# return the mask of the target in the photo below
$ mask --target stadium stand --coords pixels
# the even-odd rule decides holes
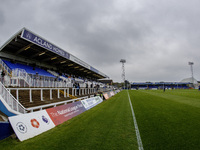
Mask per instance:
[[[0,82],[0,99],[3,99],[2,105],[7,102],[9,108],[4,107],[4,110],[0,110],[3,113],[7,116],[20,113],[26,113],[30,111],[45,109],[46,105],[49,107],[53,107],[68,102],[72,102],[76,99],[90,97],[103,92],[108,91],[113,89],[112,85],[108,87],[103,83],[99,82],[98,79],[108,78],[108,76],[69,53],[63,50],[54,44],[39,36],[26,28],[23,28],[9,39],[7,42],[0,47],[0,73],[6,75],[1,75]],[[30,109],[34,107],[34,110]]]
[[[170,89],[188,89],[190,87],[191,83],[189,82],[153,82],[155,83],[151,82],[133,82],[131,85],[131,89],[138,89],[136,90],[141,89],[165,89],[163,88]]]

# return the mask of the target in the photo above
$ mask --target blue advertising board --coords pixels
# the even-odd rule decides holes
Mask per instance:
[[[46,49],[55,53],[65,58],[69,59],[70,54],[63,50],[51,43],[38,36],[31,32],[25,29],[24,29],[21,35],[21,39],[22,38],[31,42]]]

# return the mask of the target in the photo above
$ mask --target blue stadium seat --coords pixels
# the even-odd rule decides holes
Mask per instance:
[[[44,70],[40,68],[36,67],[35,66],[35,70],[33,67],[23,64],[17,63],[13,63],[9,61],[3,60],[4,62],[11,70],[19,68],[19,69],[23,69],[29,74],[37,75],[35,74],[39,73],[37,74],[41,76],[54,77],[55,79],[55,76]]]

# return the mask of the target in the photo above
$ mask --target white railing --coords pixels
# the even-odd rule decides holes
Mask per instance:
[[[12,78],[14,78],[23,79],[28,85],[29,86],[33,85],[32,84],[32,79],[27,72],[23,69],[15,68],[17,69],[13,69],[12,72]]]
[[[33,79],[33,82],[32,87],[47,87],[51,88],[55,87],[59,88],[64,87],[72,87],[72,86],[71,82],[58,81],[48,80]]]
[[[32,112],[35,110],[43,110],[44,108],[55,107],[58,105],[65,105],[69,103],[73,103],[77,101],[84,100],[82,99],[87,99],[88,97],[89,96],[84,96],[86,97],[83,97],[75,99],[63,101],[49,104],[37,106],[28,108],[25,110]]]
[[[71,95],[76,97],[77,96],[82,96],[89,95],[97,93],[96,89],[94,88],[71,88],[72,93],[68,92],[70,91],[70,88],[7,88],[8,91],[15,91],[16,95],[16,99],[19,100],[20,95],[21,96],[19,91],[28,91],[29,95],[29,102],[33,102],[33,91],[38,91],[41,93],[37,93],[40,95],[40,100],[43,101],[43,95],[44,91],[49,91],[49,98],[50,100],[53,99],[53,90],[56,91],[57,91],[57,97],[59,100],[61,94],[64,95],[64,99],[66,97],[71,97],[68,95],[72,94]]]
[[[15,86],[22,87],[27,87],[27,85],[30,87],[72,87],[72,85],[71,80],[65,81],[55,81],[55,79],[53,78],[48,77],[40,76],[40,78],[36,79],[34,79],[30,76],[29,75],[24,69],[20,69],[16,68],[18,69],[14,69],[12,72],[11,84],[10,85],[14,87],[14,86],[17,87]]]
[[[32,112],[35,110],[41,110],[48,107],[55,107],[59,105],[65,104],[78,101],[81,100],[86,99],[89,97],[87,96],[75,99],[58,102],[44,105],[37,106],[29,108],[25,108],[10,92],[12,90],[16,89],[16,96],[18,99],[19,95],[19,90],[29,90],[30,98],[30,102],[34,102],[32,100],[32,96],[31,91],[33,90],[37,90],[39,89],[31,88],[14,88],[6,89],[2,83],[0,81],[0,94],[5,101],[10,107],[12,109],[18,112],[23,113],[23,114],[28,112]],[[94,92],[96,92],[96,89],[92,88],[79,88],[81,89],[72,88],[72,95],[77,95],[79,92],[80,96],[82,94],[91,94]],[[52,94],[52,90],[58,90],[58,98],[60,98],[60,90],[64,90],[64,97],[68,97],[69,95],[69,88],[50,88],[49,90],[51,91],[50,94],[50,99],[52,99]],[[43,90],[47,90],[44,88],[40,88],[39,90],[41,91],[40,96],[41,94],[41,101],[43,101]]]
[[[11,81],[9,78],[9,82],[6,83],[10,83],[6,86],[19,87],[46,87],[53,88],[59,87],[57,88],[64,87],[73,87],[73,83],[71,78],[69,78],[59,77],[64,81],[55,81],[55,78],[40,76],[38,78],[32,77],[23,69],[19,69],[19,68],[12,70],[0,59],[0,64],[5,71],[11,76],[12,75]],[[95,82],[85,81],[84,83],[84,80],[76,78],[74,79],[78,81],[80,80],[81,82],[79,83],[81,88],[85,88],[87,83],[87,88],[91,88],[91,85]],[[55,75],[59,75],[55,72],[50,70],[47,71]],[[95,83],[98,84],[102,87],[104,86],[104,84],[100,83]],[[106,91],[106,89],[105,88],[101,88],[100,92],[101,91]]]
[[[21,113],[26,113],[26,109],[25,108],[20,102],[16,100],[14,96],[7,90],[1,82],[0,83],[0,94],[9,106],[14,110]]]
[[[55,106],[69,103],[73,102],[71,103],[81,100],[86,99],[89,97],[87,96],[75,99],[63,101],[49,104],[37,106],[29,108],[25,108],[9,91],[13,89],[6,89],[2,83],[0,81],[0,94],[8,105],[10,106],[10,108],[18,112],[23,113],[21,114],[27,113],[27,111],[33,112],[35,110],[41,110],[48,107],[57,107]],[[64,89],[68,91],[70,90],[68,89]],[[58,91],[61,90],[63,89],[58,89]],[[40,96],[43,97],[43,96],[44,95]],[[21,89],[20,87],[19,89]]]
[[[69,88],[7,88],[9,92],[10,91],[16,91],[16,99],[19,100],[20,94],[19,96],[19,91],[28,91],[29,95],[29,102],[33,102],[33,95],[34,97],[33,93],[32,95],[33,91],[38,91],[40,92],[39,96],[40,94],[40,100],[43,101],[44,101],[43,96],[43,94],[45,90],[48,91],[49,91],[49,98],[50,100],[53,99],[53,90],[56,90],[57,92],[57,98],[60,98],[60,94],[62,90],[63,92],[64,98],[69,97]]]
[[[0,59],[0,63],[3,69],[11,76],[12,72],[12,70],[4,63],[2,59]]]

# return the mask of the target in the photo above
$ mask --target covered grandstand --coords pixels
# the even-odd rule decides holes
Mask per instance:
[[[47,69],[52,70],[60,74],[65,73],[70,75],[71,74],[78,76],[85,77],[92,79],[99,79],[108,77],[108,76],[76,57],[43,38],[25,28],[24,28],[18,32],[9,39],[0,49],[0,55],[1,59],[4,59],[11,62],[16,63],[20,62],[21,63],[28,64],[29,66],[36,67],[36,66],[41,68],[47,70]]]
[[[73,55],[60,48],[54,44],[41,37],[29,30],[24,28],[18,32],[14,35],[0,48],[1,68],[8,75],[6,79],[6,85],[14,85],[16,77],[20,74],[27,78],[32,79],[32,84],[27,81],[25,85],[31,86],[35,85],[36,79],[39,79],[43,81],[63,81],[68,84],[64,87],[72,87],[74,82],[78,82],[82,83],[86,81],[96,81],[103,78],[108,78],[108,76],[91,66],[86,63]],[[94,84],[90,82],[89,85]],[[84,86],[88,86],[86,83]],[[46,87],[44,84],[41,85]]]
[[[77,109],[84,106],[85,110],[93,107],[103,101],[103,93],[113,93],[113,87],[111,86],[107,87],[105,83],[103,83],[98,79],[108,78],[108,76],[71,54],[60,48],[54,44],[39,36],[26,28],[23,28],[9,39],[7,42],[0,47],[0,71],[1,75],[0,80],[0,140],[9,136],[13,133],[13,131],[8,121],[8,117],[35,112],[39,114],[45,110],[56,107],[55,111],[59,107],[62,111],[69,107],[67,115],[71,115],[75,112],[79,112]]]
[[[0,95],[8,104],[15,112],[24,113],[36,110],[40,110],[49,107],[55,107],[56,105],[60,105],[75,101],[74,99],[80,100],[79,98],[84,98],[94,96],[99,93],[112,89],[112,87],[105,88],[105,84],[100,82],[99,79],[108,78],[108,76],[66,51],[29,30],[25,28],[23,28],[9,39],[7,42],[0,47],[0,72],[2,73],[1,78],[0,89],[1,87]]]

